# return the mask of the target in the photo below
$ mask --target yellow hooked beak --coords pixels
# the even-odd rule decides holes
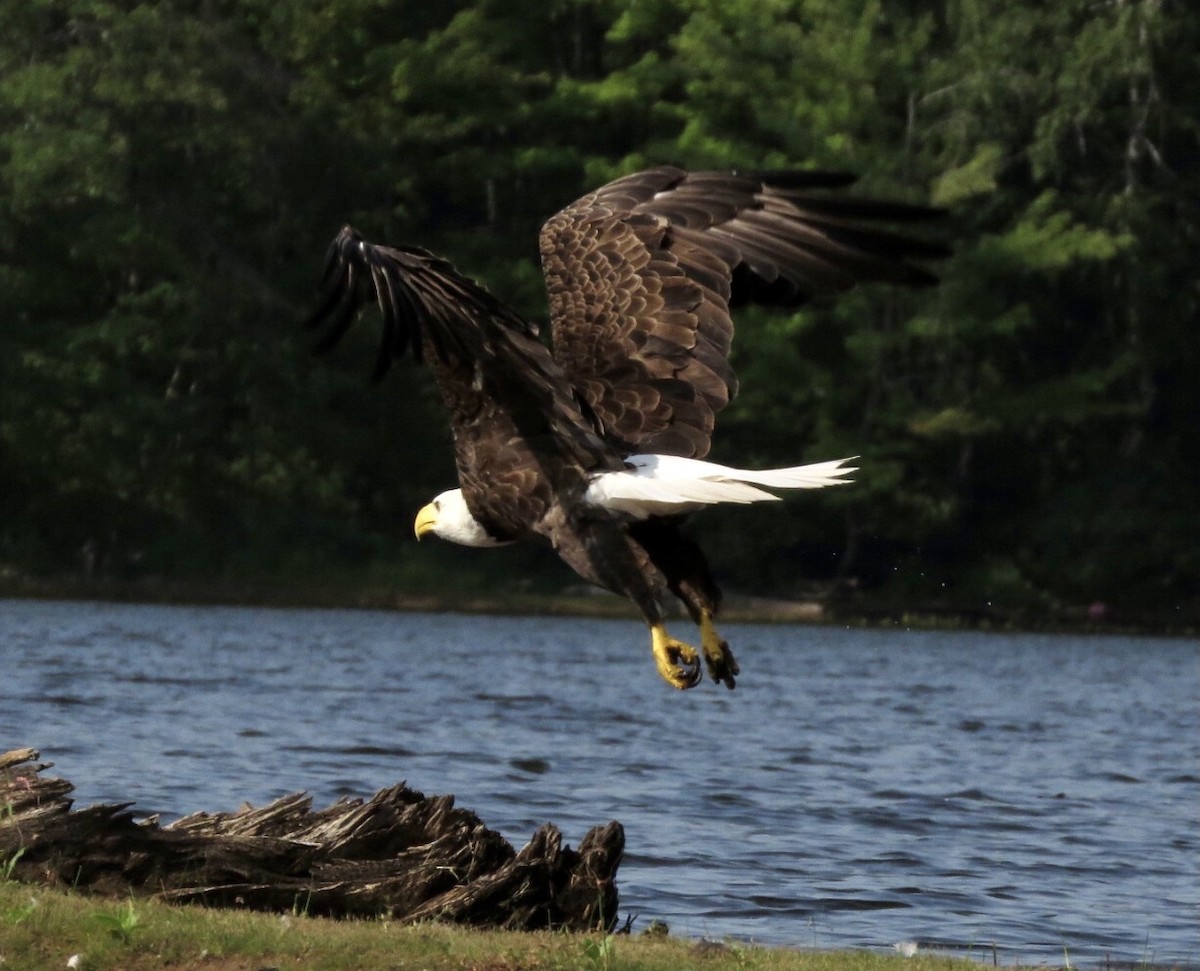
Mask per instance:
[[[417,515],[414,525],[415,536],[419,542],[423,535],[429,532],[437,525],[438,517],[438,511],[435,503],[431,502],[420,509]]]

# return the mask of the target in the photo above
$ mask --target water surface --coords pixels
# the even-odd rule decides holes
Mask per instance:
[[[671,691],[654,674],[647,635],[637,621],[0,601],[0,749],[33,745],[78,787],[77,805],[124,800],[169,817],[197,810],[228,810],[306,788],[322,806],[345,794],[365,796],[402,779],[427,794],[451,793],[519,848],[543,821],[555,822],[574,846],[590,826],[618,818],[626,828],[627,854],[618,877],[622,912],[667,921],[675,934],[798,946],[888,948],[902,941],[1008,963],[1200,962],[1200,644],[1190,640],[881,631],[731,624],[726,630],[744,672],[734,693],[707,684],[686,694]]]

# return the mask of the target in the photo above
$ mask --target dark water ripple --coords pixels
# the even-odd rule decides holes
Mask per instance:
[[[401,779],[430,794],[449,792],[519,846],[546,819],[558,823],[572,843],[590,826],[616,817],[626,826],[628,853],[619,878],[623,911],[668,921],[675,933],[800,946],[890,948],[899,941],[1013,964],[1200,964],[1200,645],[1196,641],[890,632],[747,626],[727,630],[745,670],[737,691],[671,693],[654,676],[645,636],[636,622],[0,601],[0,748],[36,744],[77,786],[79,803],[135,800],[142,810],[170,815],[259,803],[304,786],[321,805],[344,795],[368,795]]]

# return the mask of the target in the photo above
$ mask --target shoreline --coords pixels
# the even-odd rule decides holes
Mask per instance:
[[[623,598],[595,588],[573,585],[558,593],[471,593],[451,594],[416,591],[403,592],[379,582],[347,583],[265,580],[182,580],[162,578],[124,579],[73,577],[35,578],[0,574],[0,599],[292,608],[381,610],[399,612],[486,614],[517,616],[570,616],[637,620],[637,613]],[[720,617],[727,623],[796,624],[914,630],[948,630],[1163,637],[1187,637],[1200,635],[1200,619],[1183,610],[1128,613],[1085,607],[1065,607],[1058,610],[1029,606],[1007,608],[946,602],[900,605],[886,599],[815,598],[800,600],[752,595],[730,591]],[[684,617],[681,608],[671,612]]]
[[[290,608],[354,609],[408,612],[587,617],[637,620],[636,611],[620,596],[575,584],[558,593],[437,593],[426,591],[401,591],[380,582],[344,583],[250,579],[183,580],[163,578],[121,579],[74,577],[35,578],[0,574],[0,599]],[[1182,608],[1134,613],[1080,606],[1052,609],[1027,605],[1004,608],[949,602],[918,602],[904,605],[882,598],[813,598],[800,600],[752,595],[730,591],[720,617],[726,622],[927,630],[949,630],[1164,637],[1193,637],[1200,634],[1200,617]],[[671,612],[682,618],[682,608]]]

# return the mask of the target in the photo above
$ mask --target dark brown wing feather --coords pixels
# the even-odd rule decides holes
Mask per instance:
[[[316,349],[327,350],[343,336],[365,304],[376,302],[382,315],[383,333],[375,368],[376,378],[384,375],[393,359],[408,354],[431,365],[443,402],[449,411],[460,483],[472,513],[495,537],[509,539],[529,533],[559,494],[584,488],[589,471],[620,467],[620,457],[596,435],[559,367],[537,337],[536,328],[441,259],[421,249],[374,245],[346,226],[331,245],[326,263],[324,303],[309,321],[310,327],[327,327]]]
[[[555,359],[595,416],[610,444],[625,454],[637,451],[703,457],[708,451],[715,416],[737,392],[737,381],[727,360],[734,330],[729,307],[745,300],[794,306],[814,297],[844,292],[861,282],[878,281],[910,286],[930,285],[937,279],[912,261],[945,256],[946,248],[879,227],[879,223],[909,223],[938,214],[929,208],[826,194],[853,181],[852,175],[825,172],[689,173],[674,167],[660,167],[623,178],[585,196],[547,221],[540,236],[541,254],[548,287]]]
[[[489,338],[518,334],[535,337],[538,330],[473,281],[459,274],[449,262],[421,248],[376,245],[366,241],[351,226],[344,226],[327,251],[323,279],[324,301],[307,322],[308,328],[327,327],[315,350],[324,354],[343,337],[366,302],[376,301],[382,316],[383,332],[375,372],[377,380],[387,372],[392,361],[410,351],[417,362],[423,361],[425,343],[429,343],[443,361],[460,363],[474,361],[489,354]]]

